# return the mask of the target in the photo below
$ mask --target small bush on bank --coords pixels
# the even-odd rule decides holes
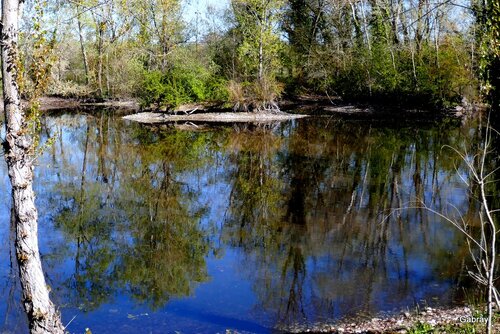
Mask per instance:
[[[228,84],[229,100],[228,98],[229,103],[233,105],[233,110],[244,111],[248,111],[279,110],[277,103],[277,101],[283,90],[283,84],[273,80],[263,79],[262,80],[253,82],[244,82],[242,83],[234,81],[230,81]]]
[[[246,89],[244,84],[232,80],[228,82],[229,101],[233,106],[233,110],[239,110],[246,111],[249,107],[247,99],[247,94],[245,91]]]
[[[432,326],[426,323],[418,323],[407,331],[408,334],[479,334],[485,332],[484,325],[472,324],[468,323],[464,324],[459,324],[440,326]]]
[[[176,68],[164,73],[157,71],[146,72],[144,75],[144,80],[139,93],[140,98],[143,106],[148,107],[172,109],[182,104],[194,102],[215,101],[219,101],[223,102],[227,100],[228,94],[225,81],[219,78],[215,78],[202,71],[204,69],[197,69],[193,71],[186,71]]]
[[[164,108],[171,109],[176,107],[182,104],[196,102],[224,102],[228,100],[229,94],[226,80],[216,75],[216,70],[212,64],[204,64],[203,60],[199,60],[194,57],[189,57],[185,54],[189,49],[179,51],[180,55],[174,55],[172,58],[172,65],[165,70],[145,71],[143,78],[143,83],[139,88],[138,95],[144,107]]]
[[[60,97],[67,98],[86,98],[91,97],[97,93],[86,85],[79,84],[71,81],[53,81],[49,86],[47,91],[47,95]]]

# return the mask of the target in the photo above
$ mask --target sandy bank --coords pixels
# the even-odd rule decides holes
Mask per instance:
[[[289,333],[337,333],[341,334],[356,333],[368,333],[372,334],[377,333],[407,333],[408,330],[420,323],[434,328],[441,334],[440,328],[457,329],[471,322],[478,323],[485,320],[485,318],[478,318],[470,308],[465,307],[445,308],[441,309],[428,307],[418,312],[405,312],[399,315],[384,317],[377,317],[365,320],[359,319],[350,321],[348,320],[335,324],[321,324],[306,326],[294,326],[280,329]],[[500,329],[500,325],[495,323],[495,331]]]
[[[146,112],[145,112],[124,116],[124,119],[150,124],[181,121],[190,122],[216,122],[223,123],[246,122],[264,123],[266,122],[283,121],[307,117],[309,115],[302,115],[290,114],[282,112],[277,113],[273,112],[266,113],[264,112],[259,113],[241,112],[207,113],[189,114],[191,115],[183,114],[173,115],[171,114]]]

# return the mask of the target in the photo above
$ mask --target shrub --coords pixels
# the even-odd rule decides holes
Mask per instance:
[[[47,95],[51,96],[55,96],[67,98],[84,98],[93,96],[96,93],[89,86],[83,85],[70,81],[61,81],[53,80],[49,85],[47,91]]]
[[[271,110],[279,110],[278,106],[276,102],[283,90],[283,85],[276,81],[263,79],[249,83],[247,82],[241,83],[234,81],[228,81],[229,102],[233,105],[233,110],[247,111],[250,109],[254,111]]]
[[[164,73],[160,71],[145,71],[143,84],[138,94],[141,99],[143,106],[148,107],[152,105],[156,108],[166,107],[167,109],[171,109],[185,103],[210,101],[211,102],[218,101],[225,102],[228,98],[228,93],[225,80],[213,74],[210,69],[199,64],[188,63],[184,64],[175,65]]]
[[[142,102],[142,105],[148,107],[153,105],[157,108],[165,107],[168,109],[174,108],[185,103],[211,101],[223,101],[227,100],[227,92],[225,92],[225,84],[221,79],[213,78],[205,78],[194,73],[188,73],[177,70],[173,70],[165,73],[158,71],[145,72],[144,77],[144,81],[139,96]]]
[[[232,80],[228,82],[228,92],[229,96],[228,98],[229,102],[233,105],[233,109],[236,110],[244,110],[244,111],[248,110],[248,103],[246,97],[245,89],[243,84]]]

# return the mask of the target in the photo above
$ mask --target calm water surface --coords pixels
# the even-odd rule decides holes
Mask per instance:
[[[55,139],[39,159],[35,187],[40,217],[39,237],[43,263],[55,303],[60,306],[65,324],[73,319],[68,328],[72,333],[83,333],[88,326],[94,333],[223,333],[227,329],[252,333],[266,333],[292,325],[334,321],[346,317],[394,312],[417,305],[448,305],[461,300],[467,253],[462,236],[449,225],[424,211],[416,209],[400,211],[385,219],[392,209],[408,206],[415,198],[440,211],[453,211],[450,205],[456,206],[462,214],[473,216],[477,208],[469,203],[466,186],[457,174],[455,166],[462,172],[458,159],[442,145],[460,146],[476,140],[477,132],[475,125],[458,125],[443,121],[412,126],[385,122],[342,121],[334,118],[307,119],[270,126],[219,126],[195,132],[169,127],[153,128],[127,122],[108,114],[92,116],[81,113],[44,118],[42,141],[50,136]],[[27,331],[15,266],[11,265],[12,240],[9,225],[10,203],[8,175],[2,162],[0,175],[0,274],[0,333],[22,333]]]

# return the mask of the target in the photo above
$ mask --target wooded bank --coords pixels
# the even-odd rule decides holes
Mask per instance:
[[[28,6],[24,20],[21,47],[23,55],[28,55],[36,46],[35,39],[45,41],[51,51],[45,60],[50,66],[49,93],[55,96],[107,98],[137,97],[145,108],[173,108],[186,103],[213,101],[245,111],[277,108],[275,101],[284,95],[292,98],[305,93],[342,98],[346,101],[378,102],[419,107],[447,107],[480,101],[494,94],[498,79],[498,38],[496,33],[498,16],[497,2],[465,0],[454,3],[448,1],[366,0],[355,1],[311,0],[230,0],[219,8],[197,8],[194,17],[182,0],[113,1],[99,2],[88,0],[65,2],[49,0],[43,10]],[[41,16],[42,31],[37,37],[32,34],[34,27],[31,17]],[[35,58],[26,56],[23,60],[24,68],[29,69]],[[36,74],[27,70],[28,82]]]

